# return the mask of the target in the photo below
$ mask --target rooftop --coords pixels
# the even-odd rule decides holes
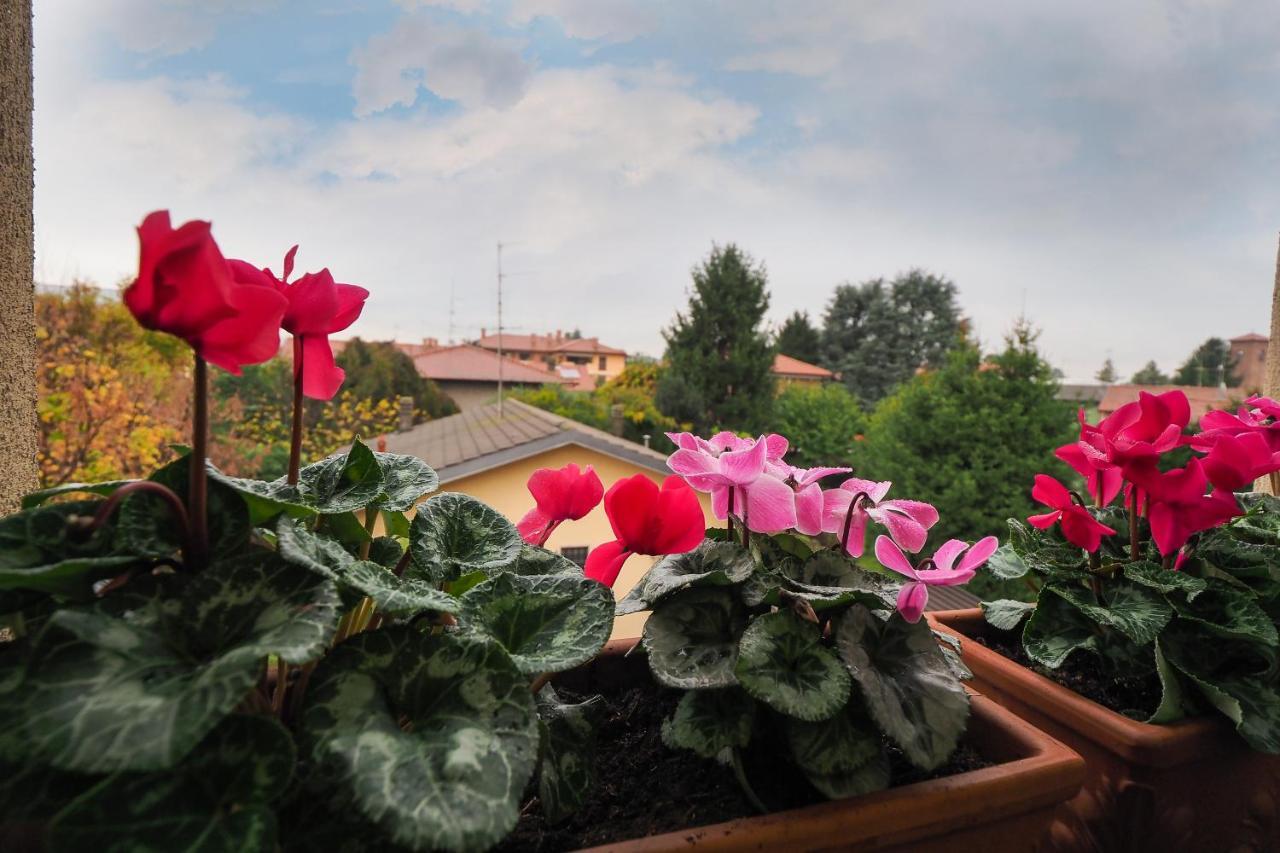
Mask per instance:
[[[1193,418],[1198,418],[1209,411],[1227,407],[1235,401],[1242,400],[1245,395],[1240,388],[1226,388],[1219,386],[1138,385],[1128,384],[1111,385],[1098,405],[1100,413],[1107,414],[1128,403],[1137,401],[1141,392],[1160,394],[1176,390],[1184,392],[1188,398]]]
[[[1102,400],[1106,392],[1110,386],[1105,384],[1084,384],[1062,384],[1055,398],[1062,401],[1086,403],[1097,403]]]
[[[835,374],[831,371],[816,365],[779,353],[775,357],[771,372],[777,376],[823,379],[835,379]]]
[[[1229,339],[1229,343],[1252,342],[1269,342],[1269,337],[1256,333],[1248,333]]]
[[[553,353],[557,352],[590,354],[625,355],[625,351],[617,348],[602,344],[597,337],[581,338],[565,337],[563,333],[515,335],[508,333],[498,334],[484,334],[482,329],[482,336],[475,342],[478,346],[494,350],[500,346],[505,351],[514,351],[536,353]]]
[[[386,438],[387,451],[418,456],[436,469],[442,483],[494,468],[565,445],[579,445],[616,457],[661,474],[669,473],[664,454],[603,431],[514,400],[507,400],[501,405],[494,403],[418,425],[407,431],[388,434]]]
[[[515,384],[564,384],[572,381],[552,372],[503,356],[500,360],[496,353],[471,344],[460,344],[428,350],[414,357],[414,364],[420,374],[436,381],[452,381],[497,382],[500,363],[503,381]]]

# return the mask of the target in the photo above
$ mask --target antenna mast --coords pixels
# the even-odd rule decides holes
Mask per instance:
[[[497,349],[498,365],[497,369],[498,385],[498,402],[500,418],[504,416],[504,366],[503,343],[502,296],[502,289],[504,277],[502,267],[502,254],[503,244],[499,241],[497,245]]]

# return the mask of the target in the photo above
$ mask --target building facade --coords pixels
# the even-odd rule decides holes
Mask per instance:
[[[489,334],[483,329],[475,345],[496,353],[500,349],[504,355],[558,374],[568,381],[571,390],[591,390],[620,374],[626,365],[626,351],[603,344],[597,337],[567,337],[560,329],[553,333],[520,335],[505,333],[501,335]]]
[[[1233,374],[1237,384],[1241,389],[1250,394],[1262,392],[1265,380],[1265,367],[1269,338],[1254,332],[1230,339],[1229,343],[1232,358],[1235,363]]]

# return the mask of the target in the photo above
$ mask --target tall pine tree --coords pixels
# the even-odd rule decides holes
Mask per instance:
[[[714,246],[706,260],[692,270],[693,287],[687,311],[679,314],[665,332],[667,368],[657,387],[656,404],[664,413],[702,433],[717,428],[751,432],[768,422],[774,395],[774,380],[771,372],[774,351],[763,323],[769,301],[766,270],[734,244]]]
[[[1164,385],[1171,384],[1170,377],[1164,374],[1159,368],[1155,361],[1151,360],[1142,368],[1131,377],[1130,383],[1142,385]]]
[[[1117,377],[1114,365],[1112,359],[1108,357],[1105,361],[1103,365],[1095,375],[1096,380],[1105,384],[1111,384],[1115,382]]]
[[[1178,370],[1174,377],[1174,384],[1193,386],[1215,386],[1228,383],[1232,380],[1236,360],[1232,354],[1229,344],[1220,338],[1212,337],[1203,342],[1188,358]]]
[[[891,283],[879,278],[858,285],[846,284],[838,286],[825,314],[823,334],[824,366],[841,374],[847,387],[866,405],[873,404],[914,375],[921,366],[939,367],[945,360],[946,353],[957,344],[963,326],[956,300],[956,286],[948,280],[917,269],[896,277]]]
[[[776,347],[778,352],[815,365],[821,357],[821,335],[812,323],[807,312],[795,311],[786,320],[779,331],[776,342]]]

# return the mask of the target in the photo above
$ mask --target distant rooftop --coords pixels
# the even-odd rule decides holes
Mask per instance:
[[[488,349],[496,350],[500,344],[503,351],[538,353],[566,353],[620,355],[626,355],[624,350],[602,344],[597,337],[581,338],[566,337],[562,332],[558,331],[553,334],[531,334],[515,335],[508,333],[498,334],[486,334],[483,329],[481,337],[476,341],[476,345]]]
[[[1229,343],[1254,342],[1268,342],[1270,337],[1256,333],[1248,333],[1229,339]]]
[[[780,353],[775,356],[772,368],[772,373],[778,376],[795,378],[818,379],[835,379],[835,374],[831,371],[816,365]]]
[[[515,384],[565,384],[573,381],[554,373],[505,356],[500,360],[495,352],[470,344],[457,344],[428,350],[414,357],[414,363],[420,374],[435,381],[465,381],[497,383],[500,363],[503,381]]]
[[[1108,414],[1128,403],[1137,401],[1141,392],[1145,391],[1152,394],[1162,394],[1170,391],[1179,390],[1185,393],[1190,405],[1192,417],[1197,419],[1208,411],[1224,408],[1246,396],[1241,389],[1215,386],[1142,385],[1120,384],[1110,386],[1098,405],[1099,412],[1104,415]]]
[[[1056,399],[1064,401],[1079,403],[1097,404],[1102,400],[1109,386],[1105,384],[1089,384],[1064,384],[1060,386]]]
[[[443,483],[503,465],[565,445],[575,444],[597,450],[662,474],[668,474],[665,455],[636,443],[509,398],[500,406],[493,403],[418,425],[407,431],[387,434],[386,439],[387,451],[418,456],[435,468]]]

